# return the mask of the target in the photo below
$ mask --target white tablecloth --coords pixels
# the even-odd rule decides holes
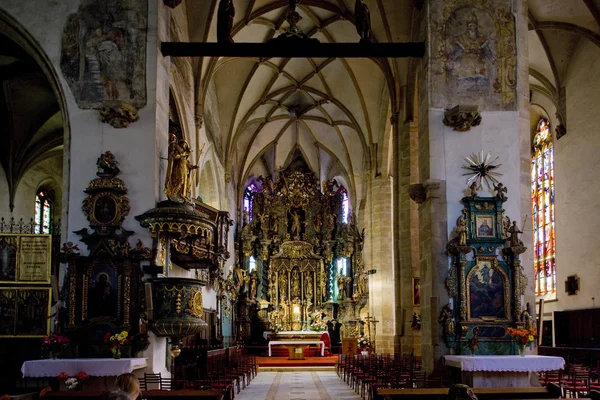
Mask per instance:
[[[445,365],[459,368],[463,371],[478,371],[501,372],[530,372],[553,371],[563,369],[565,365],[565,360],[561,357],[532,355],[528,355],[524,357],[518,356],[468,356],[448,355],[444,357],[445,361]]]
[[[91,376],[117,376],[124,373],[131,373],[133,370],[143,368],[147,366],[147,358],[124,358],[120,359],[106,358],[96,358],[94,359],[62,359],[30,360],[23,363],[21,370],[23,377],[56,377],[62,372],[72,376],[82,371]]]
[[[268,344],[268,353],[269,357],[271,357],[272,351],[272,345],[287,345],[304,344],[308,345],[313,344],[319,344],[321,348],[321,356],[324,356],[324,341],[316,340],[291,340],[287,341],[270,341]]]
[[[300,336],[304,335],[325,334],[329,335],[328,331],[324,331],[318,332],[320,331],[281,331],[276,334],[283,335],[300,335]],[[268,337],[270,334],[274,334],[274,332],[272,331],[263,331],[263,336],[265,340],[269,340]]]

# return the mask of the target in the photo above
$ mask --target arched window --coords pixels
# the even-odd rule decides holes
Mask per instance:
[[[533,141],[533,155],[531,167],[532,224],[533,222],[534,266],[535,292],[536,296],[543,296],[551,298],[556,297],[556,272],[555,249],[555,228],[554,189],[554,164],[552,136],[548,120],[541,119],[538,124],[537,132]]]
[[[342,222],[344,223],[348,223],[349,215],[349,201],[347,191],[342,185],[339,190],[341,196],[342,208]]]
[[[247,212],[248,218],[248,222],[252,221],[253,215],[253,208],[254,196],[257,191],[257,187],[252,183],[247,186],[244,193],[243,204],[243,211]]]
[[[35,202],[34,225],[34,232],[37,234],[50,234],[51,214],[51,202],[49,194],[47,190],[42,189],[37,193]]]

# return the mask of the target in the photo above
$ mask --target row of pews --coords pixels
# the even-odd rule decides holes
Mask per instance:
[[[336,366],[338,376],[346,382],[362,399],[369,400],[380,399],[391,400],[395,399],[444,400],[448,399],[449,386],[455,383],[442,377],[432,377],[422,370],[422,365],[419,358],[411,355],[398,357],[388,354],[379,354],[347,356],[342,354],[338,358]],[[563,393],[561,386],[548,381],[547,387],[505,388],[474,388],[473,391],[479,400],[514,399],[545,399],[560,398]],[[591,398],[600,400],[594,393],[585,393]]]

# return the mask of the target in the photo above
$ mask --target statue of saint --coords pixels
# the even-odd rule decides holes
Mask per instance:
[[[307,298],[312,298],[313,296],[314,289],[313,288],[313,278],[312,273],[308,273],[306,276],[305,282],[305,286],[306,290],[305,293]]]
[[[457,223],[458,245],[461,246],[467,246],[467,229],[466,222],[464,214],[464,210],[463,209],[463,214],[457,219]]]
[[[370,14],[369,10],[367,6],[364,2],[364,0],[355,0],[355,18],[357,33],[359,34],[361,42],[371,42],[371,29]]]
[[[301,229],[301,225],[300,214],[296,211],[294,211],[292,215],[292,221],[291,232],[290,232],[294,237],[298,237],[300,233]]]
[[[249,298],[254,299],[258,298],[257,297],[257,293],[258,275],[256,271],[257,270],[255,270],[251,272],[250,279]]]
[[[233,0],[220,0],[218,9],[217,22],[217,42],[221,43],[226,42],[233,43],[233,40],[231,36],[231,32],[235,15],[235,10]]]
[[[176,136],[172,134],[170,140],[170,150],[168,160],[167,172],[164,191],[170,201],[181,203],[191,203],[191,178],[190,171],[198,169],[198,165],[193,165],[188,159],[192,153],[191,149],[187,141],[182,139],[178,141]],[[204,148],[204,144],[200,152],[201,155]]]
[[[368,277],[367,273],[363,271],[359,271],[357,274],[357,290],[358,294],[368,294]]]
[[[279,278],[279,293],[282,303],[287,296],[287,288],[288,290],[287,283],[286,274],[284,273],[280,273]]]
[[[318,214],[315,217],[314,224],[314,228],[316,233],[320,233],[323,224],[322,217],[320,213],[316,213]]]
[[[510,228],[508,232],[510,233],[510,246],[513,247],[517,247],[522,245],[522,244],[519,238],[519,234],[523,232],[519,230],[519,229],[517,225],[517,221],[513,221],[513,225]]]
[[[338,288],[338,301],[343,301],[346,297],[346,276],[341,273],[341,270],[340,273],[337,278]]]
[[[533,322],[532,324],[533,319],[530,312],[531,308],[530,303],[528,302],[520,317],[522,322],[524,322],[526,330],[527,329],[531,329],[533,326]]]
[[[300,297],[301,293],[300,288],[300,282],[299,273],[297,269],[294,269],[292,273],[292,289],[291,298],[293,298]]]

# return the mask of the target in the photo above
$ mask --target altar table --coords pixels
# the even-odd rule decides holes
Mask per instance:
[[[120,359],[106,358],[94,358],[92,359],[57,359],[29,360],[24,362],[21,369],[24,378],[55,377],[62,372],[72,376],[82,371],[91,376],[117,376],[126,373],[130,373],[137,369],[141,369],[147,367],[147,358],[124,358]]]
[[[308,345],[312,344],[316,344],[320,345],[321,349],[321,356],[324,356],[324,351],[325,345],[324,341],[320,340],[286,340],[282,341],[270,341],[268,344],[268,354],[270,358],[272,351],[272,345],[286,345],[289,350],[289,359],[304,359],[304,354],[303,349]],[[296,349],[300,349],[299,355],[296,357],[297,351]]]
[[[487,388],[527,387],[531,386],[530,381],[530,374],[545,371],[553,371],[563,369],[565,365],[564,359],[560,357],[532,355],[528,355],[524,357],[518,356],[474,356],[449,355],[444,356],[445,366],[460,368],[462,383],[475,388],[489,387]]]

